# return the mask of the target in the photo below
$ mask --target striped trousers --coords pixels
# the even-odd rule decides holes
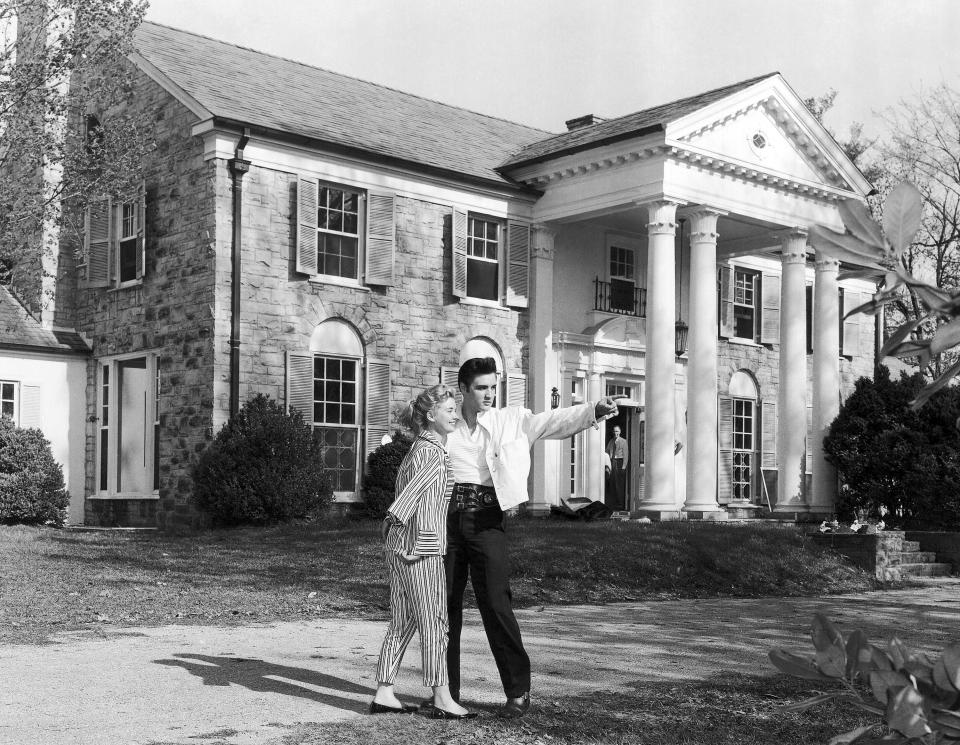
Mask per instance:
[[[388,550],[386,556],[389,575],[391,618],[381,650],[377,670],[377,683],[393,684],[405,651],[415,631],[419,631],[422,655],[423,679],[424,685],[429,687],[448,684],[447,656],[448,636],[448,621],[443,556],[427,556],[408,564],[398,554]]]

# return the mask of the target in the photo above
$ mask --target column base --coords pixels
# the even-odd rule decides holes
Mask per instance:
[[[644,517],[654,521],[670,521],[684,519],[683,513],[675,509],[671,510],[661,510],[654,508],[643,508],[631,511],[630,515],[631,519],[643,518]]]
[[[694,520],[711,521],[727,521],[732,517],[728,511],[717,506],[692,506],[690,507],[684,507],[682,511],[688,519]]]

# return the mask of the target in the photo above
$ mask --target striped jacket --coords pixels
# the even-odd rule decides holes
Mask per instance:
[[[386,547],[394,552],[420,556],[445,555],[447,548],[446,522],[448,506],[453,488],[448,454],[432,431],[424,431],[419,434],[399,468],[396,483],[396,498],[387,510],[393,521],[386,536]]]

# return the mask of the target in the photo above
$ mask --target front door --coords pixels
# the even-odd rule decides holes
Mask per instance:
[[[119,401],[117,469],[117,492],[133,494],[150,494],[153,490],[153,471],[147,449],[148,437],[147,433],[150,382],[145,358],[120,362],[118,366],[119,380]]]

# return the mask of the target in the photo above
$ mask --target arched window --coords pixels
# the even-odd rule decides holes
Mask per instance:
[[[737,501],[753,501],[757,494],[759,470],[758,465],[758,389],[753,377],[747,371],[739,370],[732,375],[728,388],[728,395],[720,398],[721,412],[720,444],[721,460],[729,463],[729,470],[721,468],[721,479],[726,474],[731,481],[727,487],[730,498]]]
[[[353,494],[357,491],[360,466],[360,444],[363,440],[363,372],[364,350],[362,340],[351,325],[339,319],[331,319],[318,324],[311,336],[309,349],[313,354],[313,424],[323,443],[323,464],[331,476],[335,494]]]

